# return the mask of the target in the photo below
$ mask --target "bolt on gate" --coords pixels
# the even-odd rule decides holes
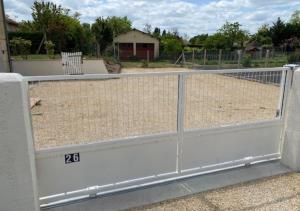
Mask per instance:
[[[49,207],[85,198],[100,196],[119,191],[132,189],[174,180],[277,159],[281,158],[283,122],[286,97],[291,80],[291,72],[286,68],[267,68],[262,69],[213,70],[203,71],[136,74],[92,75],[76,75],[36,77],[28,77],[29,89],[29,98],[40,98],[40,105],[35,105],[31,108],[32,124],[35,141],[37,173],[41,207]]]

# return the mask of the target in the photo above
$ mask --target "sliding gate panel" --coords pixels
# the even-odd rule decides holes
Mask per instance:
[[[113,141],[110,143],[97,143],[48,150],[42,150],[37,153],[37,166],[39,191],[41,196],[46,196],[68,192],[95,186],[105,186],[109,185],[114,189],[123,187],[125,181],[125,185],[132,185],[136,179],[145,180],[150,177],[158,180],[160,175],[176,173],[177,139],[176,135],[168,134],[168,135],[157,137],[134,138],[126,140]],[[65,155],[73,155],[78,153],[79,160],[71,163],[65,163]]]
[[[189,75],[185,77],[185,104],[184,131],[182,137],[182,153],[181,172],[188,173],[215,170],[237,165],[249,164],[261,160],[270,160],[280,158],[280,143],[283,124],[280,114],[282,102],[283,88],[284,82],[283,71],[274,69],[271,71],[262,69],[260,72],[243,70],[230,73],[220,71],[213,74],[208,73]]]
[[[130,74],[35,77],[28,78],[32,120],[35,141],[38,184],[42,208],[82,198],[93,197],[119,191],[165,182],[182,178],[265,161],[280,159],[281,137],[283,126],[283,112],[287,91],[287,70],[280,68],[265,69],[235,70],[216,70],[160,73]]]

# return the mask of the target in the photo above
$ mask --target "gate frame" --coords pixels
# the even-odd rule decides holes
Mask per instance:
[[[33,148],[32,128],[30,122],[30,107],[26,97],[28,90],[28,78],[23,77],[18,74],[11,73],[9,74],[0,74],[0,88],[2,91],[0,94],[0,117],[3,117],[5,121],[0,121],[0,134],[2,139],[0,143],[4,147],[0,147],[0,156],[1,164],[11,163],[10,168],[3,168],[0,166],[1,171],[0,180],[0,185],[8,185],[7,188],[0,188],[5,191],[0,191],[0,203],[3,209],[8,210],[12,210],[25,209],[34,211],[38,211],[37,181],[35,169],[35,157],[39,152],[34,153]],[[295,170],[300,170],[299,163],[293,161],[300,161],[300,153],[299,144],[300,136],[299,129],[294,127],[292,120],[288,119],[292,116],[299,121],[300,117],[300,106],[298,100],[298,89],[299,83],[295,86],[291,86],[293,81],[300,82],[300,69],[296,71],[293,80],[293,72],[298,66],[286,66],[288,76],[285,85],[282,107],[282,117],[286,120],[283,125],[285,129],[283,132],[284,136],[288,132],[295,132],[293,137],[282,136],[282,140],[284,144],[288,144],[291,148],[284,146],[282,162]],[[288,115],[289,106],[287,101],[292,102],[294,111],[293,115]],[[63,76],[66,80],[71,79],[80,79],[76,76]],[[16,155],[13,163],[11,155]],[[297,93],[290,94],[290,89]],[[90,189],[89,192],[98,192],[95,190]],[[148,182],[144,187],[153,184]],[[93,77],[102,78],[98,74]],[[88,195],[88,197],[99,196],[97,195]],[[135,186],[131,188],[138,188],[143,186]],[[89,78],[89,76],[82,76],[82,78]],[[59,78],[62,76],[56,76],[53,78]],[[9,152],[9,156],[3,156]],[[165,182],[168,180],[164,180],[160,182]],[[290,150],[294,150],[292,154]],[[178,177],[174,179],[182,179]],[[26,180],[24,177],[26,174]],[[108,194],[108,192],[102,194]]]
[[[51,81],[74,80],[93,80],[131,77],[150,76],[178,76],[178,90],[177,113],[177,130],[175,134],[171,133],[150,135],[139,136],[135,138],[128,137],[109,141],[91,144],[81,144],[81,145],[52,148],[49,150],[41,150],[37,151],[37,161],[41,158],[49,156],[54,152],[61,151],[61,153],[80,151],[81,148],[89,147],[93,148],[104,145],[112,145],[116,146],[123,145],[125,141],[130,142],[159,138],[166,136],[170,136],[177,135],[177,140],[176,171],[160,174],[158,178],[152,176],[148,177],[137,178],[132,180],[116,182],[116,185],[97,185],[89,188],[85,188],[78,191],[71,191],[66,194],[62,194],[52,197],[43,197],[42,201],[45,203],[42,207],[56,206],[58,204],[51,201],[56,198],[60,199],[59,203],[69,203],[68,199],[70,196],[75,197],[74,200],[82,199],[82,195],[86,196],[83,198],[91,198],[121,191],[128,190],[185,178],[239,167],[269,161],[281,159],[281,151],[282,145],[276,146],[279,152],[268,154],[264,154],[256,156],[251,156],[210,165],[197,167],[193,169],[183,169],[183,155],[184,137],[199,134],[199,135],[214,133],[218,131],[224,132],[229,131],[234,131],[234,132],[252,129],[256,129],[270,127],[274,127],[278,129],[283,128],[283,115],[280,115],[274,119],[270,120],[265,120],[248,123],[238,123],[223,127],[217,127],[206,129],[184,129],[185,93],[185,89],[186,79],[188,75],[207,74],[215,74],[249,72],[265,72],[282,71],[282,76],[281,87],[279,95],[279,114],[283,114],[283,106],[286,104],[289,80],[292,78],[288,67],[283,68],[270,68],[248,69],[220,70],[204,70],[192,72],[140,73],[134,73],[110,75],[111,74],[99,75],[84,75],[78,76],[74,75],[54,76],[26,77],[27,82],[38,81]],[[283,137],[280,131],[277,137]],[[277,140],[278,144],[282,142],[281,138]],[[147,140],[145,143],[149,143]],[[116,186],[116,188],[111,187]]]

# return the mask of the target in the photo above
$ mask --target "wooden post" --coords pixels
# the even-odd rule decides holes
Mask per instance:
[[[182,62],[184,66],[186,62],[185,57],[184,51],[182,51]]]
[[[192,54],[193,52],[192,57],[192,66],[194,66],[195,52],[193,48],[193,50]]]
[[[241,50],[237,50],[238,58],[238,68],[240,68],[241,59],[242,51]]]
[[[219,68],[221,68],[222,62],[222,49],[219,49],[219,55],[218,62]]]
[[[270,49],[266,50],[265,63],[265,67],[269,66],[268,65],[268,62],[269,58],[270,50],[268,50]]]
[[[203,61],[203,65],[206,65],[206,61],[207,53],[206,49],[204,49],[204,54]]]

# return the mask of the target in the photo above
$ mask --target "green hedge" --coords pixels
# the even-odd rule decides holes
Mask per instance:
[[[20,38],[31,41],[32,45],[31,44],[30,52],[31,54],[35,54],[43,37],[43,34],[40,32],[9,32],[8,35],[8,39],[11,40],[14,38]],[[45,49],[42,45],[41,52],[39,53],[45,53]]]

